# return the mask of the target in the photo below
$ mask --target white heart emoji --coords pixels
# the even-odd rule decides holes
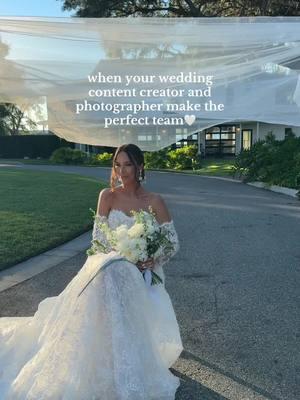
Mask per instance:
[[[184,120],[185,118],[185,122],[189,125],[191,125],[195,122],[196,118],[195,115],[185,115]]]

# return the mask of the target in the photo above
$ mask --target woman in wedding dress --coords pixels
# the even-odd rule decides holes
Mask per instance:
[[[60,295],[46,298],[40,303],[34,317],[0,317],[0,400],[174,400],[180,380],[168,370],[182,352],[182,344],[178,325],[172,304],[164,285],[165,278],[162,266],[171,257],[162,256],[154,262],[150,259],[136,265],[121,258],[112,248],[106,253],[99,253],[89,256],[81,269]],[[179,248],[177,235],[166,205],[160,196],[146,191],[139,182],[144,178],[143,154],[137,146],[129,144],[118,147],[114,156],[110,188],[102,190],[99,197],[96,220],[105,221],[113,229],[124,223],[129,227],[134,223],[130,210],[148,210],[151,205],[159,224],[169,231],[174,247],[173,256]],[[146,268],[152,269],[162,278],[163,284],[147,286],[141,272]],[[96,222],[93,229],[93,239],[105,242],[106,238]]]

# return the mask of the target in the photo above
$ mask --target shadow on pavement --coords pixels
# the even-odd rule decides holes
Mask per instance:
[[[199,375],[201,375],[201,366],[206,367],[214,373],[216,373],[216,377],[221,375],[231,381],[233,391],[238,390],[238,387],[242,387],[251,391],[255,397],[256,394],[259,398],[263,398],[271,400],[280,400],[278,397],[255,385],[227,371],[196,356],[192,353],[184,349],[176,363],[178,363],[179,367],[178,369],[170,368],[170,371],[180,379],[181,384],[176,393],[175,400],[227,400],[229,399],[202,384],[198,381],[189,377],[195,375],[195,371]],[[179,371],[180,369],[180,360],[190,363],[190,370],[186,365],[183,369],[183,373]],[[195,370],[195,362],[198,366]],[[246,400],[246,397],[242,398]]]

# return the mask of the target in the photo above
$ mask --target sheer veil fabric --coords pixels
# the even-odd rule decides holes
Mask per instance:
[[[60,295],[43,299],[33,317],[10,317],[0,318],[0,400],[174,400],[176,391],[180,383],[179,379],[169,371],[170,366],[176,361],[183,349],[178,324],[170,298],[163,284],[148,288],[139,270],[134,265],[127,261],[112,263],[95,277],[79,297],[78,296],[84,286],[107,261],[120,258],[116,252],[111,251],[107,254],[101,253],[88,257],[82,268]],[[108,224],[114,228],[121,224],[131,225],[134,219],[115,209],[109,213]],[[167,260],[162,260],[156,267],[156,272],[165,280],[162,266]],[[178,241],[173,222],[167,225],[173,234],[174,242]],[[93,237],[101,240],[102,234],[94,228]]]
[[[1,101],[15,102],[24,108],[31,104],[40,104],[42,108],[36,117],[58,136],[73,142],[98,145],[117,146],[124,142],[126,132],[126,142],[136,143],[142,129],[155,136],[156,140],[139,142],[143,150],[157,150],[176,142],[176,131],[177,123],[191,134],[210,126],[229,121],[253,121],[300,126],[300,82],[299,78],[300,48],[300,17],[202,18],[64,18],[0,17],[1,50],[0,63],[0,85]],[[132,122],[105,126],[105,118],[124,118],[130,113],[134,117],[149,118],[148,124],[140,126]],[[111,103],[111,109],[87,110],[77,113],[77,104],[84,104],[85,100],[91,104]],[[146,106],[137,112],[119,109],[120,104],[142,104]],[[205,109],[203,104],[210,99],[215,104],[224,104],[224,110],[215,111],[211,108]],[[185,104],[184,109],[168,109],[166,103]],[[132,91],[108,95],[103,92],[111,89]],[[187,108],[187,102],[202,104],[202,109]],[[203,89],[203,93],[190,97],[189,89]],[[164,97],[156,96],[154,89],[165,90]],[[90,89],[99,90],[100,96],[89,96]],[[122,82],[115,80],[109,82],[107,76],[121,77]],[[164,119],[162,125],[153,122],[153,117]],[[212,85],[201,78],[212,76]],[[145,97],[140,90],[151,90]],[[149,81],[150,75],[155,75],[153,82]],[[151,104],[157,105],[152,109],[146,108]],[[126,75],[133,78],[126,82]]]

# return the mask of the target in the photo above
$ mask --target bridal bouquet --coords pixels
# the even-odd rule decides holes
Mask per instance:
[[[124,224],[119,226],[115,229],[111,229],[107,223],[98,221],[94,213],[95,222],[106,236],[107,243],[118,253],[134,264],[145,261],[151,257],[154,263],[162,255],[167,256],[173,252],[173,244],[167,234],[158,223],[154,215],[151,207],[149,207],[149,212],[143,211],[131,211],[134,219],[134,223],[130,228]],[[88,256],[103,252],[107,252],[107,244],[98,240],[92,240],[92,246],[87,252]],[[151,286],[162,282],[161,278],[153,271],[151,271]],[[141,272],[145,280],[145,274],[150,272],[149,269]]]

